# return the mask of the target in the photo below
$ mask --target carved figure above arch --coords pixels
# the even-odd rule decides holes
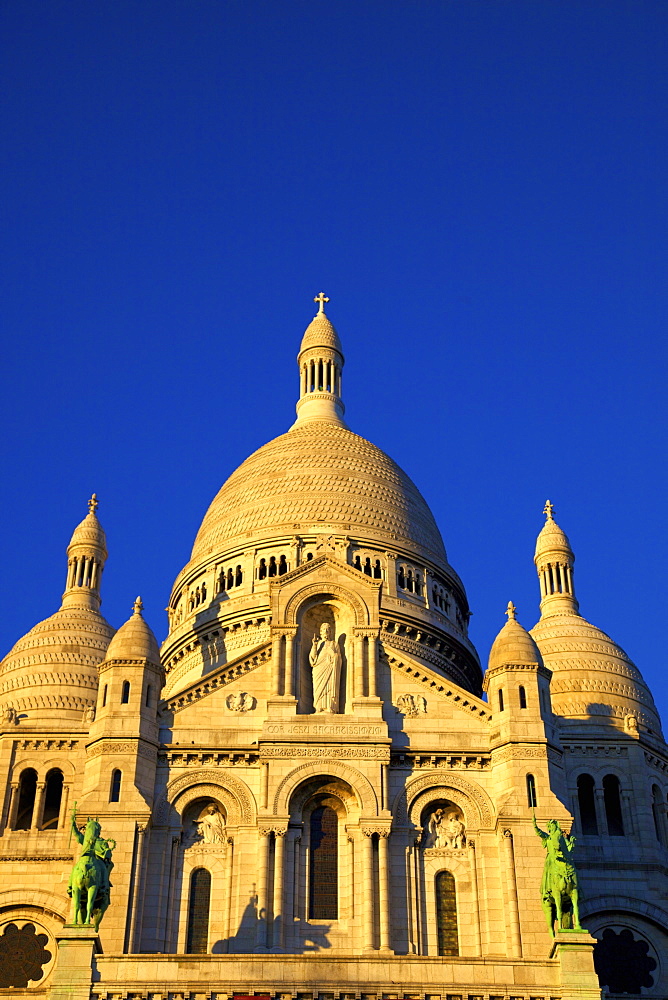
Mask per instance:
[[[188,804],[198,798],[211,798],[219,800],[227,812],[228,825],[233,826],[254,824],[257,813],[255,800],[249,788],[237,778],[227,773],[207,770],[185,775],[175,779],[168,785],[156,813],[156,822],[161,825],[169,821],[170,805],[181,815]]]
[[[441,775],[435,773],[419,777],[410,782],[395,798],[392,811],[395,818],[395,825],[420,827],[420,814],[429,802],[445,798],[454,802],[462,811],[466,819],[466,826],[471,829],[491,826],[493,821],[494,807],[488,795],[478,786],[454,774]]]
[[[317,762],[303,764],[294,769],[283,779],[274,796],[273,811],[275,815],[287,815],[292,797],[297,787],[309,778],[317,776],[339,778],[348,783],[357,796],[362,814],[369,817],[378,815],[378,802],[372,785],[364,775],[353,767],[333,759],[324,759]]]

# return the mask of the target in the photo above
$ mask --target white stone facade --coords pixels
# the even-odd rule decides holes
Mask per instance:
[[[4,790],[0,847],[0,993],[123,1000],[166,1000],[264,995],[281,1000],[541,1000],[600,996],[588,933],[564,928],[552,940],[541,905],[544,848],[533,830],[533,803],[540,828],[553,818],[576,834],[583,925],[601,940],[596,961],[611,990],[629,968],[632,995],[668,997],[668,752],[653,701],[639,671],[613,642],[579,615],[573,587],[573,553],[549,506],[535,556],[541,590],[541,619],[529,636],[512,610],[495,643],[485,677],[467,633],[469,610],[463,585],[449,564],[434,518],[413,483],[383,452],[348,430],[343,420],[341,344],[319,297],[320,311],[306,332],[299,357],[300,397],[294,428],[253,454],[224,484],[203,520],[190,561],[175,581],[168,611],[169,633],[159,652],[139,604],[116,635],[99,613],[99,590],[107,547],[94,504],[71,540],[64,606],[17,643],[0,666],[0,785]],[[70,836],[69,811],[76,801],[78,820],[98,817],[104,838],[114,841],[111,901],[97,936],[88,928],[72,928],[67,886],[77,844]],[[335,700],[313,700],[313,670],[327,671]]]

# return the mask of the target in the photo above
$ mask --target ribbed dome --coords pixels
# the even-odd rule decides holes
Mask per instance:
[[[493,644],[490,652],[488,666],[489,670],[502,665],[542,665],[543,661],[540,651],[531,636],[516,619],[510,617],[498,634]]]
[[[80,722],[84,710],[95,705],[98,685],[98,664],[103,660],[114,630],[98,611],[83,607],[67,607],[60,610],[35,626],[14,646],[0,665],[0,705],[14,708],[17,714],[27,714],[26,724],[43,721],[53,724]]]
[[[345,428],[325,421],[313,421],[300,425],[271,441],[253,454],[230,476],[209,507],[194,543],[191,560],[196,561],[229,546],[233,539],[244,538],[244,544],[250,544],[253,538],[331,528],[381,541],[389,546],[397,542],[411,545],[427,552],[438,561],[446,561],[443,542],[430,510],[416,487],[405,473],[379,448]]]
[[[323,311],[316,315],[307,328],[303,336],[300,348],[300,354],[309,348],[314,347],[329,347],[343,354],[342,348],[337,331],[329,319]]]
[[[553,518],[551,512],[552,506],[548,500],[546,506],[546,510],[550,509],[548,516],[537,538],[535,553],[535,560],[538,560],[541,555],[548,552],[561,552],[572,555],[572,551],[568,537],[565,533]]]
[[[107,554],[105,533],[95,513],[91,510],[75,529],[70,542],[70,547],[82,544],[99,547]]]
[[[599,719],[601,723],[614,722],[621,727],[626,715],[632,715],[655,733],[661,733],[661,724],[650,692],[639,670],[622,649],[605,633],[576,614],[554,614],[542,618],[530,632],[542,653],[545,665],[553,672],[551,687],[552,704],[556,714],[570,718]]]
[[[161,663],[158,645],[155,636],[141,614],[142,606],[139,597],[135,603],[133,615],[118,630],[109,644],[105,659],[146,659],[157,664]]]

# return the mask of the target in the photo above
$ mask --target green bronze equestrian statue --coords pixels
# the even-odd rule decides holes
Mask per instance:
[[[110,872],[113,867],[111,856],[116,844],[115,840],[105,840],[100,837],[101,829],[98,820],[88,819],[83,834],[76,825],[76,803],[71,815],[72,832],[82,848],[80,856],[73,868],[67,890],[73,901],[72,924],[93,925],[97,932],[101,920],[110,902]]]
[[[581,931],[579,912],[579,899],[577,874],[572,858],[572,853],[575,843],[575,837],[568,835],[562,830],[558,821],[549,820],[547,834],[538,827],[534,812],[533,823],[536,833],[541,839],[546,855],[541,886],[542,905],[551,934],[554,938],[555,921],[558,929],[562,929],[564,914],[570,913],[570,929]]]

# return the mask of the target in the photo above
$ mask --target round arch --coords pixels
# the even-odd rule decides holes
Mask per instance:
[[[290,597],[285,608],[284,621],[285,625],[297,625],[299,612],[304,604],[311,598],[339,600],[345,604],[353,611],[356,626],[364,626],[369,624],[371,616],[369,609],[358,596],[342,586],[324,581],[305,586]]]
[[[217,771],[202,771],[195,774],[184,775],[173,780],[166,788],[163,799],[157,811],[157,822],[162,825],[168,822],[170,807],[173,807],[180,816],[186,806],[197,798],[206,797],[218,799],[225,807],[229,826],[250,825],[256,822],[257,810],[255,800],[249,788],[237,778],[227,774],[223,775]]]
[[[418,814],[431,799],[450,798],[461,808],[471,828],[491,827],[494,815],[494,807],[487,793],[480,787],[455,774],[446,774],[442,776],[434,774],[415,778],[409,782],[396,796],[393,803],[392,812],[396,826],[407,826],[412,820],[416,799],[420,798],[422,803],[417,810]],[[422,793],[428,793],[423,798]]]
[[[374,789],[370,782],[361,772],[349,765],[335,760],[324,759],[315,763],[309,763],[301,765],[292,770],[282,781],[275,794],[273,804],[274,815],[287,815],[290,802],[295,791],[300,784],[311,777],[329,777],[338,778],[348,783],[358,798],[360,809],[363,816],[372,817],[378,816],[378,802]]]

